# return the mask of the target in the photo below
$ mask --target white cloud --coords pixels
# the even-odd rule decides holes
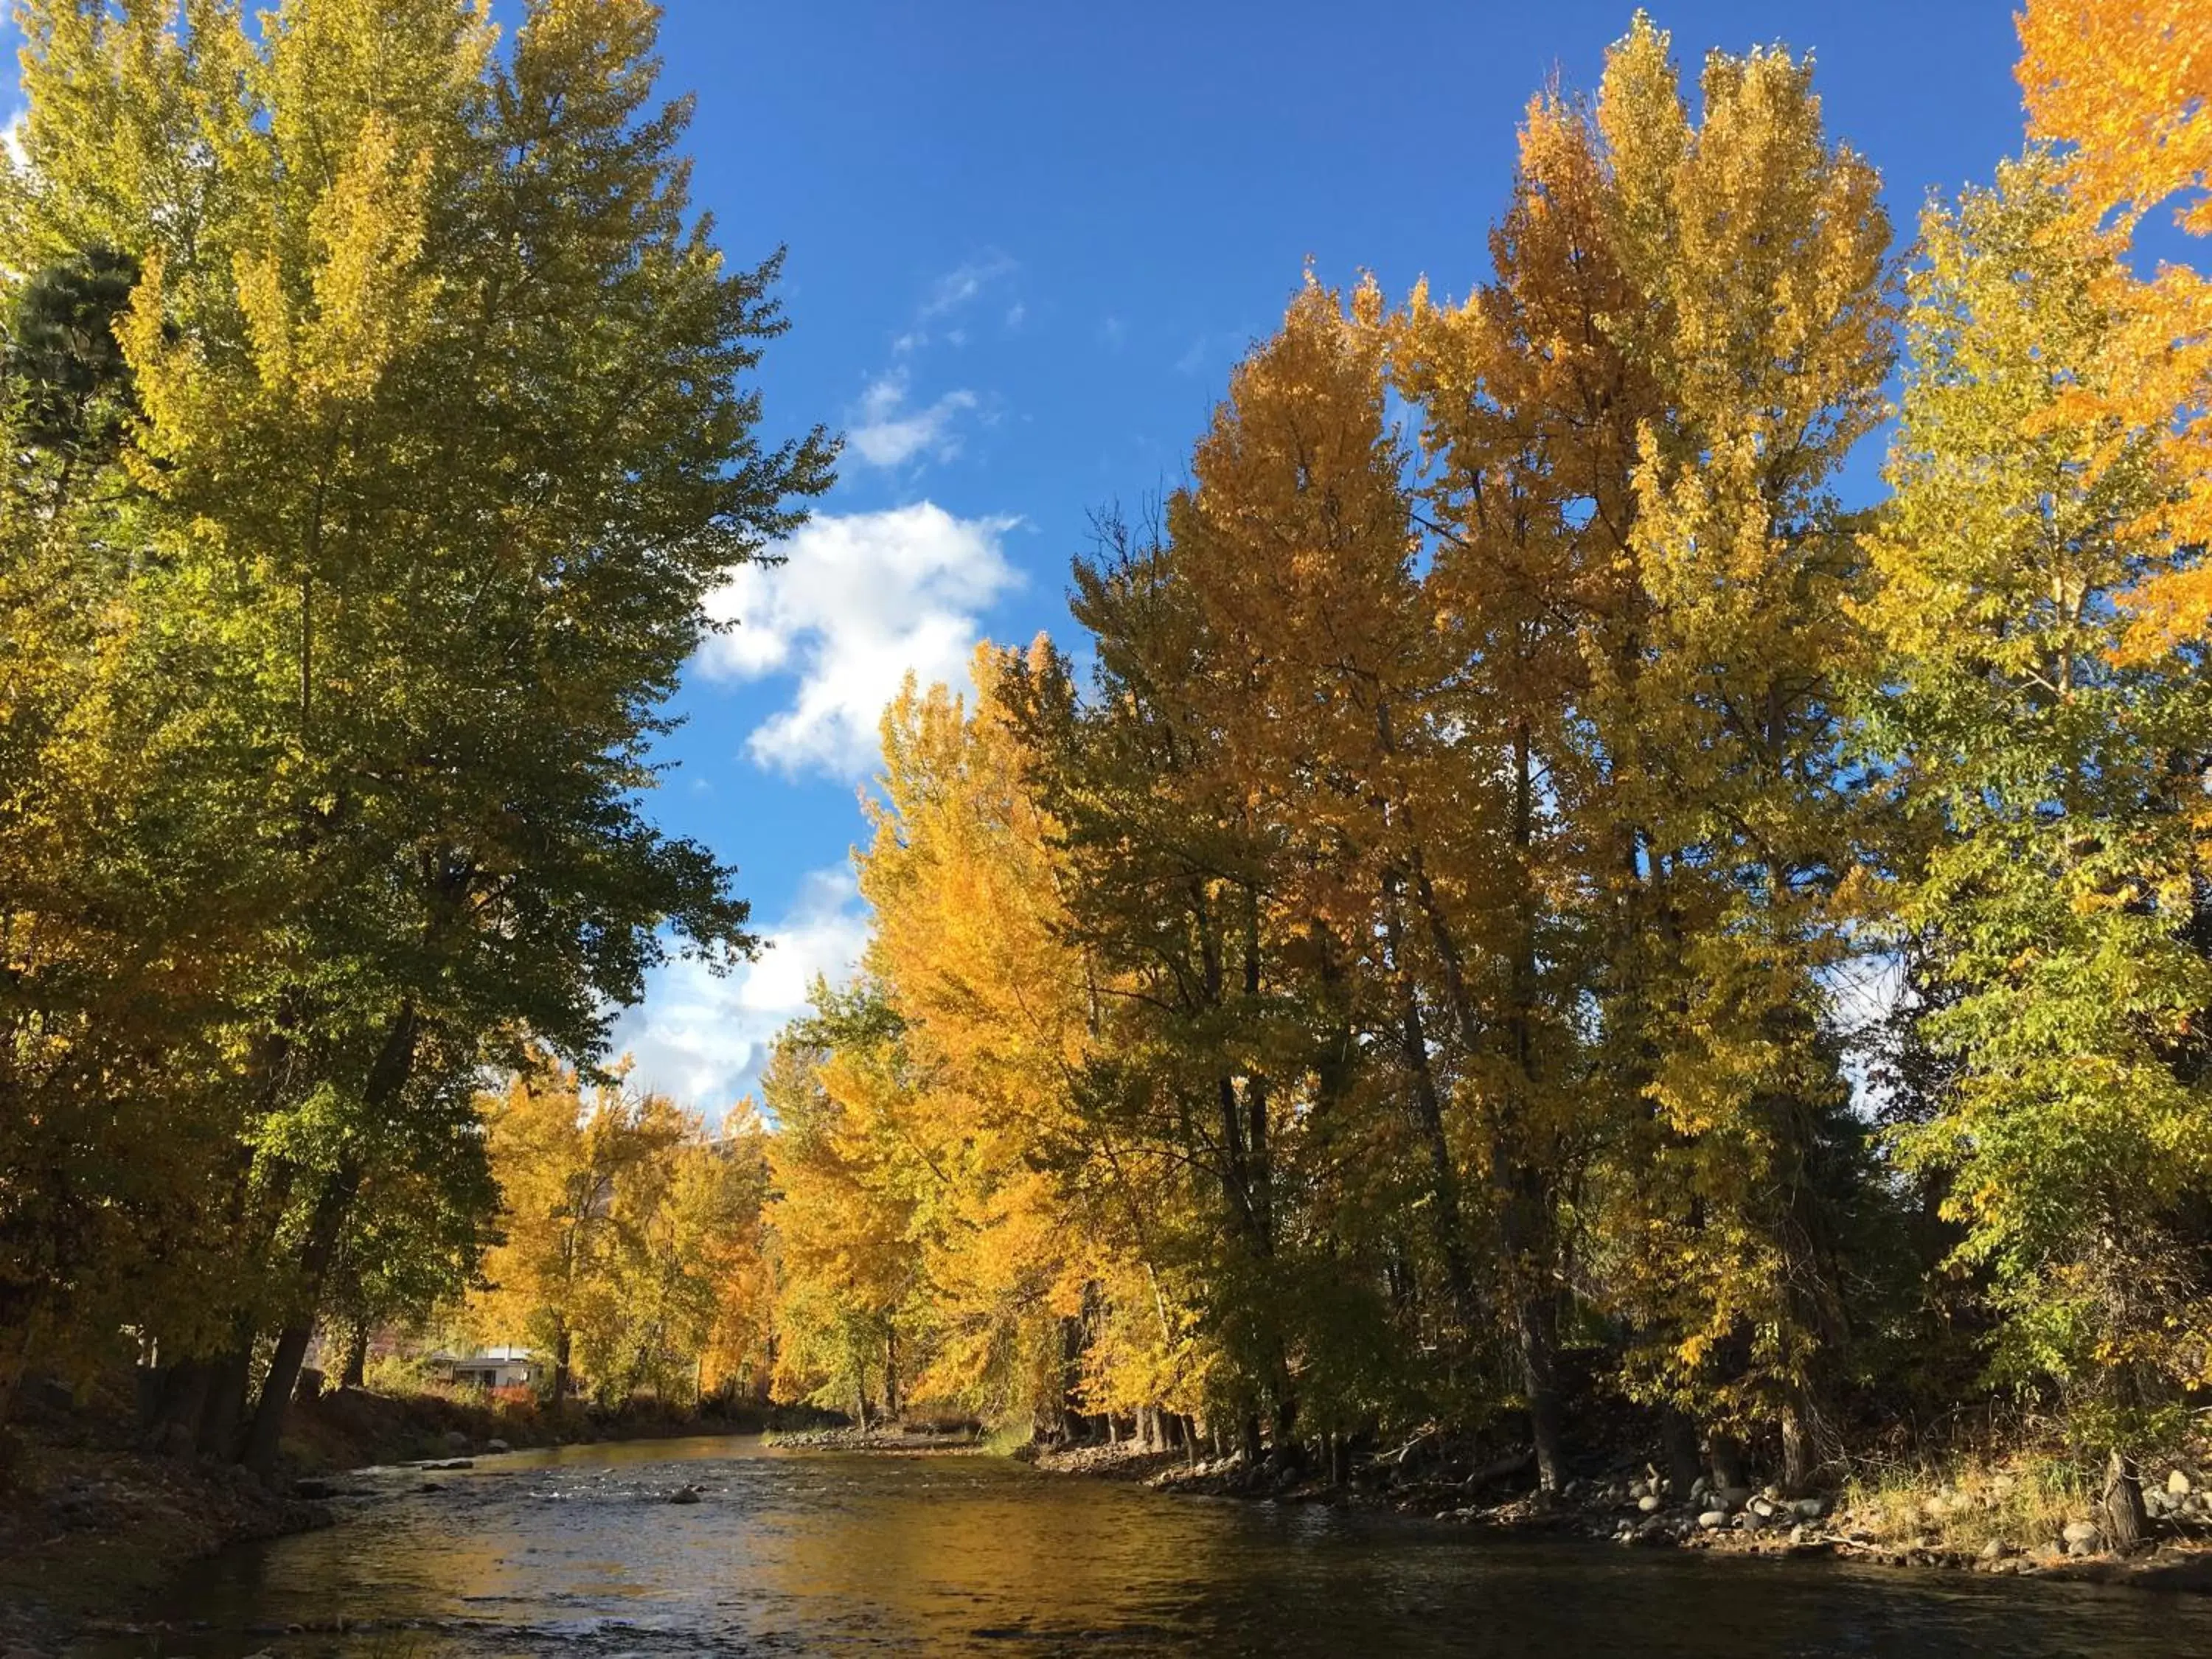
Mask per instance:
[[[1016,262],[1004,254],[993,252],[971,260],[936,279],[918,313],[924,320],[954,311],[975,300],[991,286],[1012,276],[1018,268]]]
[[[738,626],[708,640],[701,664],[710,677],[747,680],[784,672],[799,679],[790,703],[750,734],[747,749],[757,763],[793,774],[812,769],[849,780],[866,777],[876,763],[879,717],[909,669],[924,683],[963,684],[969,659],[981,632],[979,613],[1021,580],[1000,546],[1012,518],[960,519],[927,501],[884,512],[817,516],[778,548],[782,564],[741,567],[709,604],[712,616]]]
[[[908,376],[902,366],[879,377],[865,390],[853,426],[847,434],[848,447],[863,461],[876,467],[896,468],[923,456],[942,462],[957,453],[960,441],[953,428],[957,416],[977,407],[976,395],[964,389],[949,392],[925,408],[908,407]]]
[[[674,960],[652,975],[643,1002],[623,1013],[614,1032],[614,1051],[630,1054],[635,1062],[629,1080],[637,1088],[665,1094],[691,1109],[718,1116],[742,1095],[754,1090],[776,1032],[808,1006],[808,991],[817,974],[837,984],[851,978],[868,936],[866,917],[851,872],[840,868],[811,872],[787,915],[766,935],[761,957],[718,979],[698,961]]]

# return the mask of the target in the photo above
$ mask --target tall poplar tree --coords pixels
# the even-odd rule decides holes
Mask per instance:
[[[202,692],[237,755],[226,789],[282,900],[258,927],[230,1035],[240,1151],[228,1190],[208,1194],[204,1215],[243,1273],[204,1290],[233,1334],[210,1421],[225,1440],[255,1337],[275,1340],[245,1455],[264,1468],[349,1216],[380,1163],[444,1146],[468,1180],[468,1077],[538,1041],[586,1060],[662,951],[665,924],[725,963],[751,948],[728,872],[700,846],[660,836],[641,813],[644,755],[716,581],[797,521],[789,501],[825,485],[830,448],[820,435],[766,449],[748,374],[781,324],[770,294],[776,263],[732,270],[688,201],[684,103],[655,104],[654,9],[640,0],[538,0],[503,47],[481,8],[449,0],[294,0],[256,20],[228,0],[175,7],[26,0],[24,156],[5,194],[11,274],[118,257],[138,274],[115,337],[137,399],[121,458],[139,512],[131,582],[162,585],[174,634],[222,670]],[[216,1349],[177,1328],[186,1356]],[[179,1409],[202,1415],[195,1382]]]
[[[2056,1378],[2071,1397],[2075,1429],[2101,1448],[2118,1448],[2116,1535],[2141,1532],[2129,1455],[2168,1434],[2212,1340],[2212,1293],[2190,1211],[2212,1200],[2212,1123],[2198,1027],[2212,999],[2202,836],[2212,716],[2195,651],[2126,654],[2123,594],[2198,573],[2202,556],[2159,532],[2159,510],[2176,493],[2163,443],[2094,401],[2122,396],[2135,369],[2111,246],[2082,230],[2051,157],[2033,152],[2000,168],[1996,185],[1926,213],[1908,323],[1913,363],[1889,468],[1895,499],[1872,546],[1880,584],[1867,615],[1887,652],[1874,728],[1902,774],[1920,832],[1895,910],[1898,926],[1930,937],[1947,999],[1924,1019],[1928,1039],[1956,1068],[1934,1112],[1903,1137],[1910,1161],[1950,1174],[1948,1211],[1966,1229],[1960,1261],[1990,1277],[2000,1315],[1999,1375],[2018,1385]]]

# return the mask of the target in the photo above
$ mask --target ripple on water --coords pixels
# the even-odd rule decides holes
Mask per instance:
[[[2145,1659],[2212,1651],[2212,1601],[1813,1563],[1752,1562],[1494,1539],[1301,1506],[1202,1502],[1036,1473],[1001,1460],[779,1452],[751,1442],[705,1440],[526,1453],[366,1504],[341,1528],[244,1548],[203,1565],[157,1612],[210,1628],[163,1639],[164,1655],[402,1659],[508,1654],[562,1659],[696,1654],[1073,1654],[1488,1655],[1784,1656],[1786,1659],[1923,1659],[1962,1653]],[[665,1501],[684,1485],[702,1489],[696,1505]]]

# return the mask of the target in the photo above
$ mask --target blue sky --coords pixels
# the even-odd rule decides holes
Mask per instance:
[[[1453,295],[1480,280],[1487,228],[1507,196],[1519,112],[1550,74],[1587,88],[1633,12],[1627,3],[1401,3],[1378,12],[1313,3],[799,5],[669,0],[664,39],[668,88],[696,92],[696,190],[732,257],[750,259],[785,243],[790,335],[773,346],[763,377],[774,426],[825,422],[848,434],[840,483],[776,571],[748,574],[723,599],[744,625],[692,665],[657,816],[735,861],[771,949],[753,969],[719,981],[678,963],[618,1028],[640,1084],[717,1112],[750,1086],[774,1030],[800,1007],[812,975],[847,971],[865,933],[848,869],[877,711],[905,669],[954,676],[975,638],[1068,637],[1065,574],[1094,509],[1171,487],[1237,356],[1275,324],[1308,257],[1331,283],[1371,269],[1395,297],[1423,275]],[[1814,52],[1830,127],[1879,165],[1903,236],[1929,191],[1984,179],[2022,137],[2008,0],[1708,1],[1652,8],[1684,61],[1776,40]],[[1870,449],[1852,467],[1864,489],[1878,456]]]

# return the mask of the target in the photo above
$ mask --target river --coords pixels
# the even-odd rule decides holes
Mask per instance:
[[[485,1656],[1058,1654],[1418,1656],[1794,1656],[1902,1659],[1964,1653],[2118,1659],[2212,1653],[2212,1600],[1808,1561],[1755,1560],[1509,1539],[1321,1508],[1166,1496],[1126,1486],[1038,1473],[997,1457],[780,1450],[750,1439],[713,1438],[524,1452],[480,1460],[471,1471],[380,1474],[384,1495],[343,1504],[353,1512],[336,1528],[237,1549],[200,1565],[157,1613],[203,1628],[160,1639],[161,1655],[420,1659]],[[665,1501],[683,1484],[702,1490],[695,1505]],[[145,1655],[143,1638],[104,1650]]]

